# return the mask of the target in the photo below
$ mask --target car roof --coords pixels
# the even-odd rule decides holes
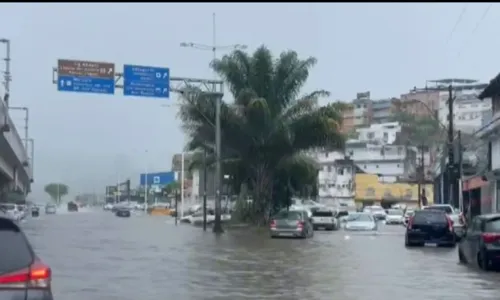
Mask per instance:
[[[441,210],[437,210],[431,209],[423,210],[423,209],[421,210],[415,210],[414,213],[417,214],[435,213],[438,214],[445,214],[447,213]]]
[[[486,219],[487,220],[496,218],[500,218],[500,213],[492,213],[488,214],[485,214],[477,216],[478,217],[482,219]]]

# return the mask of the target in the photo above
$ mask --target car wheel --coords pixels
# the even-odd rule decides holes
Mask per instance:
[[[459,246],[458,248],[458,252],[459,262],[465,264],[467,264],[467,261],[461,249],[460,248]]]
[[[481,250],[477,255],[477,263],[480,269],[484,270],[485,271],[489,271],[490,269],[489,261],[486,259],[484,254]]]

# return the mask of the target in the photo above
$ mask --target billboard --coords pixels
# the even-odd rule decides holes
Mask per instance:
[[[374,174],[356,174],[355,179],[356,186],[355,191],[355,198],[361,200],[372,200],[379,201],[384,200],[407,201],[411,201],[418,202],[418,185],[409,183],[388,183],[380,182],[379,177]],[[429,204],[434,202],[434,190],[432,184],[422,184],[424,190]]]
[[[143,186],[147,184],[149,186],[153,185],[162,186],[166,185],[175,181],[175,172],[171,171],[169,172],[144,173],[140,174],[140,185]]]

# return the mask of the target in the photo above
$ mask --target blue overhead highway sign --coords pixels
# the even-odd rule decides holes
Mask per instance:
[[[170,86],[170,77],[169,68],[129,65],[124,65],[123,78],[124,82],[124,86],[123,88],[125,96],[137,96],[144,97],[165,98],[169,98]]]
[[[170,171],[172,172],[163,172],[151,173],[143,174],[145,173],[140,174],[140,184],[141,186],[145,185],[146,181],[148,186],[152,185],[156,185],[163,186],[175,181],[175,172]]]
[[[60,59],[58,62],[58,91],[106,94],[114,94],[115,88],[115,65],[112,63],[107,63],[87,61],[68,60]]]

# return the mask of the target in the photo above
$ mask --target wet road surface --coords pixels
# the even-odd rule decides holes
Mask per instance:
[[[377,236],[358,234],[346,237],[346,232],[317,232],[312,240],[271,240],[266,235],[242,230],[233,230],[219,237],[188,225],[173,226],[173,222],[161,217],[133,216],[129,218],[118,218],[108,212],[95,211],[44,216],[28,221],[22,225],[37,252],[53,269],[53,287],[56,299],[86,300],[91,299],[149,300],[166,299],[190,300],[207,299],[327,299],[358,300],[389,299],[454,299],[498,299],[500,292],[500,273],[484,273],[475,268],[458,264],[457,250],[431,247],[411,249],[404,248],[404,228],[396,225],[381,225]]]

